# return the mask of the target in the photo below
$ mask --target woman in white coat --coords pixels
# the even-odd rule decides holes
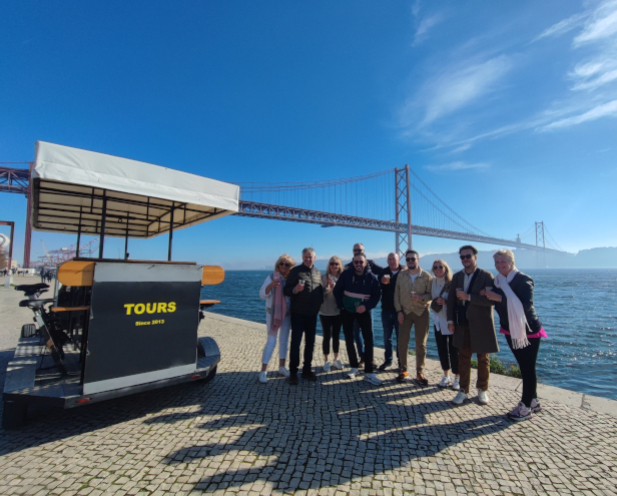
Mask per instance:
[[[258,378],[261,383],[267,383],[267,367],[276,345],[277,335],[279,339],[279,375],[289,377],[289,371],[285,366],[290,330],[290,303],[289,298],[283,295],[283,290],[287,276],[290,270],[295,264],[294,260],[287,254],[282,254],[275,264],[274,272],[266,278],[260,289],[260,297],[266,301],[266,317],[267,339],[262,358],[262,368]]]

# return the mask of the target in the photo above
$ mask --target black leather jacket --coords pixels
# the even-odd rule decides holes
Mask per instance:
[[[534,284],[533,279],[529,276],[519,271],[509,284],[512,290],[522,303],[527,321],[527,334],[534,334],[540,331],[542,324],[537,315],[535,309],[533,302]],[[509,331],[509,322],[507,304],[507,298],[503,291],[499,288],[495,287],[494,292],[502,296],[502,302],[495,302],[495,308],[499,316],[501,328]]]

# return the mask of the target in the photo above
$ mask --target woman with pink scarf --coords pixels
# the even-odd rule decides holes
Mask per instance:
[[[266,301],[266,316],[267,340],[262,357],[262,368],[258,378],[261,383],[267,383],[267,366],[276,346],[277,336],[279,337],[279,365],[278,374],[288,378],[290,374],[285,366],[290,330],[290,303],[289,298],[283,295],[283,289],[290,270],[295,264],[294,260],[287,254],[282,254],[275,264],[274,272],[266,278],[260,289],[260,297]]]
[[[519,421],[531,418],[532,414],[540,411],[541,407],[537,397],[536,389],[537,385],[536,364],[541,338],[547,336],[535,311],[533,298],[534,292],[534,282],[529,276],[519,271],[514,264],[514,255],[511,250],[501,249],[494,254],[495,266],[498,272],[494,280],[495,288],[485,288],[486,297],[490,300],[496,302],[495,307],[500,319],[501,328],[500,332],[505,335],[508,343],[519,365],[523,380],[522,399],[518,404],[508,415],[512,420]]]

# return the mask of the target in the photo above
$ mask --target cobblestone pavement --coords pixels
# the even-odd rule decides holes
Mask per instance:
[[[295,388],[271,371],[268,384],[259,384],[257,371],[266,334],[262,325],[209,316],[199,330],[217,339],[223,355],[216,378],[210,383],[193,383],[67,410],[33,409],[24,429],[0,432],[0,494],[62,495],[137,494],[194,494],[201,491],[217,494],[278,494],[373,495],[420,494],[452,496],[466,494],[547,494],[600,495],[617,494],[617,417],[543,399],[544,410],[529,421],[514,424],[503,416],[518,400],[520,392],[492,385],[490,405],[481,407],[475,400],[457,408],[448,402],[455,394],[436,388],[437,371],[429,371],[429,387],[395,383],[393,371],[380,374],[385,384],[375,388],[360,378],[347,380],[340,371],[320,373],[316,384],[301,380]]]

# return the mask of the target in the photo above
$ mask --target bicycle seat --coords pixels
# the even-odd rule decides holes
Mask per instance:
[[[38,284],[20,285],[15,287],[15,290],[24,292],[26,296],[31,296],[44,290],[49,288],[49,285],[42,283],[36,283]]]
[[[38,299],[36,300],[23,300],[19,302],[19,307],[27,307],[34,311],[42,309],[46,304],[52,303],[56,300],[52,299]]]

